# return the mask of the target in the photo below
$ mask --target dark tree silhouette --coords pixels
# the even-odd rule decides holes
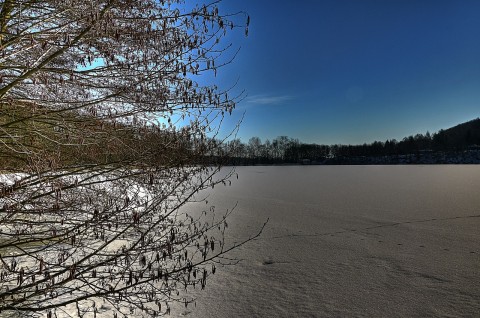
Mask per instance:
[[[416,163],[423,156],[429,156],[427,161],[433,163],[450,162],[447,157],[454,157],[454,163],[466,162],[470,163],[478,162],[477,155],[468,151],[477,151],[480,147],[480,119],[476,119],[433,134],[427,131],[426,135],[418,134],[406,137],[399,141],[392,139],[384,142],[376,141],[370,144],[356,145],[328,145],[306,144],[294,139],[284,136],[277,137],[272,142],[266,141],[263,145],[258,137],[252,137],[246,146],[239,140],[235,141],[235,152],[234,157],[230,159],[230,163],[239,164],[270,164],[293,163],[318,163],[337,164],[352,163],[356,164],[383,163]],[[372,161],[372,157],[377,159]]]

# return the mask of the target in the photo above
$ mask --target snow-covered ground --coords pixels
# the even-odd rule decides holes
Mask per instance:
[[[283,167],[237,167],[240,178],[234,181],[232,187],[216,188],[211,200],[218,210],[229,208],[238,200],[238,207],[230,219],[230,240],[237,241],[255,232],[266,219],[270,218],[269,224],[259,239],[230,254],[243,260],[239,265],[218,269],[216,275],[208,282],[205,290],[193,293],[197,296],[196,306],[175,306],[172,316],[211,317],[480,317],[480,195],[480,166],[459,166],[305,166]]]
[[[480,316],[480,200],[480,166],[302,166],[280,167],[238,167],[239,180],[232,178],[232,186],[215,187],[208,198],[209,203],[191,203],[183,208],[192,215],[212,205],[220,213],[238,204],[228,221],[227,239],[230,243],[239,242],[256,232],[268,218],[268,225],[260,238],[234,251],[228,256],[242,260],[238,265],[225,267],[217,266],[217,271],[207,282],[206,288],[189,289],[189,296],[197,296],[197,302],[185,308],[182,304],[172,305],[171,317],[212,317],[475,317]],[[65,308],[66,313],[76,316],[73,308]],[[12,175],[0,181],[10,184]],[[109,305],[98,300],[99,309]]]

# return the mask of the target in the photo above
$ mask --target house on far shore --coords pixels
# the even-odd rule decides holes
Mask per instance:
[[[311,164],[311,160],[309,159],[300,159],[300,164],[305,165],[309,165]]]

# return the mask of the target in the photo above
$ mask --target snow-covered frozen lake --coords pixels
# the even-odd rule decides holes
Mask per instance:
[[[322,166],[238,167],[239,180],[233,179],[232,187],[216,188],[210,199],[218,210],[230,208],[238,201],[236,212],[229,218],[230,240],[239,241],[256,231],[266,219],[271,219],[261,237],[230,255],[244,260],[236,266],[219,268],[204,290],[197,293],[196,307],[176,307],[171,315],[197,317],[475,317],[480,317],[480,166],[454,165],[431,166]]]

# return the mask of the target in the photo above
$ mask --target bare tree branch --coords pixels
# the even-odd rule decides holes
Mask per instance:
[[[188,215],[182,207],[189,202],[197,202],[200,193],[217,185],[224,185],[233,172],[218,174],[221,165],[228,154],[227,138],[217,139],[220,125],[243,96],[229,97],[231,89],[223,90],[214,85],[204,86],[194,80],[207,71],[215,73],[234,58],[223,55],[232,46],[221,41],[227,31],[243,25],[244,14],[220,15],[216,2],[196,6],[190,10],[182,9],[181,1],[131,0],[95,0],[86,2],[70,0],[4,0],[0,5],[0,312],[32,316],[84,316],[87,312],[114,318],[132,314],[148,317],[169,314],[171,301],[190,303],[194,300],[177,297],[177,292],[197,285],[203,288],[218,262],[232,263],[224,254],[240,245],[227,246],[225,242],[226,217],[232,212],[218,213],[213,206]]]

